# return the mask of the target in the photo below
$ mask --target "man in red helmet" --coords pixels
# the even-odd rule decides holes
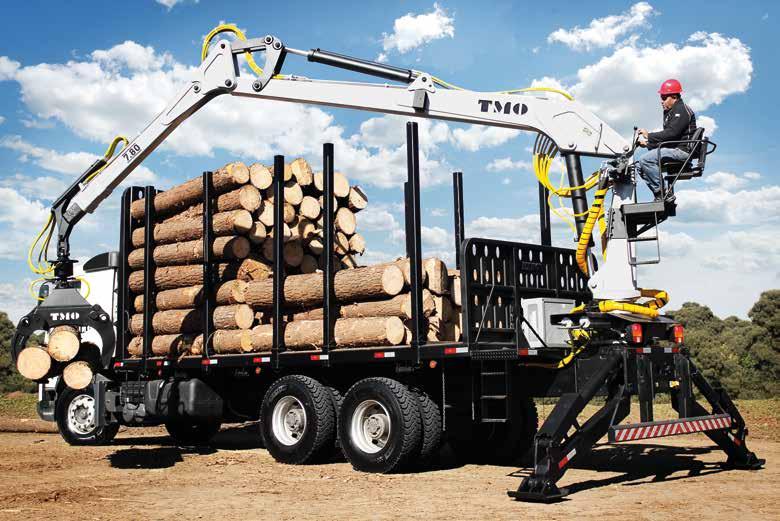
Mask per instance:
[[[639,129],[640,138],[639,145],[648,147],[648,151],[636,161],[637,173],[644,179],[658,201],[663,199],[658,147],[660,146],[660,159],[668,158],[679,161],[683,161],[687,158],[691,148],[691,144],[679,144],[675,143],[664,145],[663,142],[691,140],[696,128],[696,122],[695,113],[682,101],[682,87],[679,81],[675,79],[669,79],[662,84],[659,90],[664,117],[663,130],[656,132],[649,132],[645,129]]]

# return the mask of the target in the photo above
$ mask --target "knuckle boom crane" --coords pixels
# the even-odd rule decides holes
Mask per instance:
[[[318,49],[303,51],[286,46],[275,36],[247,40],[234,26],[220,26],[206,38],[201,65],[168,105],[132,141],[121,138],[53,203],[42,255],[56,232],[56,259],[40,273],[49,274],[52,287],[47,299],[21,320],[11,348],[15,360],[32,332],[66,324],[95,329],[101,336],[104,377],[96,392],[107,393],[112,384],[112,357],[126,346],[117,345],[110,312],[89,304],[79,293],[69,246],[70,234],[83,217],[91,212],[182,123],[211,100],[223,95],[296,103],[302,103],[515,129],[539,134],[534,149],[534,166],[544,193],[572,199],[578,241],[576,251],[550,247],[549,212],[542,246],[458,237],[458,256],[464,276],[464,345],[478,377],[504,375],[506,392],[488,396],[481,385],[476,385],[474,422],[515,423],[511,415],[491,419],[486,400],[500,398],[507,411],[513,411],[512,392],[538,396],[545,391],[533,387],[557,371],[570,376],[571,384],[556,394],[559,402],[534,437],[534,470],[511,495],[522,500],[551,501],[566,495],[556,484],[573,458],[588,451],[606,433],[613,442],[700,431],[712,438],[728,455],[730,465],[757,469],[763,462],[745,447],[746,426],[725,391],[710,385],[693,365],[682,342],[682,329],[657,311],[669,300],[666,292],[637,287],[636,266],[647,262],[636,259],[635,242],[657,240],[657,224],[676,213],[673,200],[638,204],[631,160],[635,147],[578,101],[566,96],[532,96],[522,91],[476,92],[457,88],[428,73],[381,64]],[[529,331],[546,348],[550,347],[526,318],[521,300],[562,296],[580,303],[569,312],[551,316],[552,321],[569,332],[571,347],[548,351],[562,354],[551,364],[530,363]],[[320,80],[280,74],[289,55],[305,57],[308,61],[376,77],[395,83],[369,83]],[[668,185],[700,175],[714,146],[699,133],[688,161],[666,177]],[[669,391],[680,419],[653,422],[652,399],[657,391]],[[569,175],[569,188],[553,186],[548,177],[551,161],[560,153]],[[586,404],[597,394],[606,395],[606,404],[583,425],[576,421]],[[634,394],[639,395],[642,423],[621,425]],[[580,157],[604,158],[603,168],[584,180]],[[595,225],[602,226],[603,266],[591,252]],[[488,311],[509,317],[511,325],[483,328]],[[238,41],[219,40],[209,48],[213,36],[226,30],[238,34]],[[482,280],[482,270],[515,279],[500,287],[501,280]],[[99,398],[99,422],[117,421]],[[695,401],[692,388],[697,388],[710,405],[709,411]],[[239,59],[243,55],[255,75],[242,76]],[[511,299],[511,307],[495,303],[494,290]],[[488,267],[481,248],[497,251]],[[110,267],[126,260],[109,256],[103,262]],[[265,65],[260,69],[253,58],[263,52]],[[586,193],[595,188],[594,202],[589,207]],[[604,198],[612,193],[608,209]],[[539,201],[549,209],[549,199]],[[115,154],[119,142],[126,145]],[[537,325],[549,330],[550,323]]]

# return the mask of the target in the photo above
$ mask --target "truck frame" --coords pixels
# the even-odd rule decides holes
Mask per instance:
[[[445,437],[507,464],[526,454],[533,460],[533,470],[509,496],[526,501],[556,501],[568,492],[556,485],[573,460],[587,453],[604,435],[613,443],[702,431],[727,454],[730,467],[757,469],[765,463],[746,448],[747,427],[725,390],[709,384],[691,361],[681,326],[668,318],[600,308],[597,301],[610,292],[630,298],[637,296],[633,245],[643,233],[674,214],[674,202],[637,203],[633,175],[627,165],[633,151],[615,133],[579,105],[565,107],[520,96],[482,103],[476,116],[455,115],[440,107],[464,105],[476,94],[437,92],[428,75],[313,49],[308,59],[410,84],[409,89],[298,79],[275,80],[286,53],[301,54],[269,36],[257,41],[219,42],[201,68],[203,76],[124,149],[126,164],[93,165],[55,205],[59,227],[57,282],[49,297],[21,320],[11,347],[15,359],[31,334],[62,322],[96,330],[102,339],[103,368],[88,389],[78,392],[61,384],[44,392],[39,407],[45,417],[56,420],[65,439],[73,444],[109,442],[120,425],[139,426],[164,424],[179,443],[206,443],[225,421],[259,420],[262,439],[274,458],[285,463],[305,463],[327,457],[339,448],[358,471],[391,472],[428,460]],[[582,235],[588,208],[580,156],[601,157],[624,162],[602,174],[614,190],[608,237],[615,253],[597,273],[595,256],[587,256],[594,275],[589,279],[578,266],[577,250],[551,246],[548,190],[540,184],[540,245],[465,237],[462,173],[453,173],[456,267],[461,271],[462,341],[427,342],[422,313],[422,272],[418,124],[407,123],[407,180],[404,188],[406,249],[411,268],[411,343],[404,346],[340,349],[334,343],[334,329],[339,310],[333,287],[335,268],[328,257],[323,272],[323,348],[310,351],[290,351],[284,347],[284,289],[283,234],[274,234],[273,346],[271,352],[219,355],[210,346],[217,276],[211,249],[214,194],[210,172],[203,173],[203,354],[176,358],[154,356],[151,349],[154,293],[154,186],[130,187],[122,194],[119,251],[99,255],[85,264],[85,271],[116,270],[117,307],[109,313],[84,301],[73,282],[67,242],[73,225],[99,202],[176,127],[218,92],[308,102],[533,130],[564,140],[576,134],[569,124],[572,113],[586,137],[561,144],[572,191],[578,234]],[[129,320],[134,305],[127,285],[132,229],[145,227],[144,343],[141,357],[128,356]],[[335,158],[332,144],[323,145],[324,205],[324,251],[332,251],[334,238],[333,175]],[[702,174],[710,143],[699,135],[690,158],[666,179],[669,185]],[[578,306],[542,325],[529,323],[524,304],[535,299],[543,305],[552,299]],[[548,345],[552,325],[592,332],[584,349]],[[265,74],[254,80],[237,79],[239,53],[266,51]],[[652,402],[658,393],[669,393],[679,418],[655,421]],[[557,398],[556,406],[538,428],[535,398]],[[641,424],[621,424],[629,412],[632,395],[639,398]],[[596,396],[604,397],[604,405],[583,423],[577,418]],[[381,88],[397,108],[390,110],[367,93]],[[142,220],[132,219],[129,205],[140,198],[146,202]],[[274,176],[275,200],[281,200],[284,176]],[[552,120],[568,122],[557,128],[534,112],[538,108]],[[284,157],[274,157],[274,172],[283,172]],[[85,178],[104,166],[107,170],[87,185]],[[283,205],[275,205],[275,222],[283,222]],[[485,115],[486,110],[501,106],[496,114]],[[696,401],[696,390],[707,404]]]

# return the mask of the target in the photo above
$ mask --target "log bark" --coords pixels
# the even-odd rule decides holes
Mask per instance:
[[[300,205],[303,198],[303,193],[300,185],[294,180],[285,181],[284,194],[284,201],[289,204],[296,206]],[[266,190],[265,199],[276,205],[274,198],[274,187],[272,186]]]
[[[269,168],[259,163],[254,163],[249,168],[250,183],[260,190],[264,190],[271,186],[273,179],[273,174]]]
[[[245,210],[251,212],[255,211],[260,207],[262,200],[260,191],[252,185],[248,184],[226,193],[217,196],[214,206],[214,211],[219,212],[224,212],[238,210]],[[163,223],[177,222],[184,219],[189,219],[202,216],[203,212],[203,203],[197,203],[165,219]]]
[[[335,326],[335,341],[338,347],[356,347],[398,345],[404,340],[404,325],[399,317],[369,317],[367,318],[353,318],[337,319]],[[284,339],[286,348],[293,350],[314,350],[322,348],[322,322],[318,320],[304,321],[287,322],[284,328]],[[251,330],[252,349],[256,351],[270,351],[272,347],[273,325],[259,325]]]
[[[334,278],[334,289],[338,300],[348,302],[392,297],[400,293],[403,288],[403,275],[396,265],[376,266],[339,271]],[[303,307],[314,307],[321,304],[323,295],[323,276],[316,274],[289,275],[285,280],[284,297],[286,306]],[[247,302],[254,307],[267,308],[273,305],[272,289],[273,285],[271,280],[253,282],[247,283],[246,298]]]
[[[321,207],[319,201],[315,198],[311,196],[304,196],[301,202],[299,210],[301,216],[313,221],[319,217],[321,211]]]
[[[386,263],[378,264],[373,266],[383,266],[394,265],[398,267],[403,272],[404,281],[407,286],[411,286],[411,269],[410,262],[408,258],[400,258],[396,260]],[[421,284],[426,285],[428,280],[428,275],[425,269],[422,269],[421,272],[422,277]]]
[[[70,363],[63,369],[62,378],[67,386],[75,390],[80,390],[86,388],[91,382],[94,375],[93,369],[87,361],[75,361]]]
[[[336,229],[343,232],[347,235],[351,235],[355,233],[356,229],[356,219],[354,213],[347,208],[339,208],[335,215],[335,223]]]
[[[49,355],[55,360],[61,362],[66,362],[75,358],[79,350],[80,344],[80,337],[78,329],[72,326],[65,325],[52,328],[49,333],[49,340],[47,350]]]
[[[433,293],[437,295],[443,295],[448,293],[449,289],[448,271],[444,262],[436,258],[424,259],[423,266],[427,275],[428,281],[427,288]]]
[[[267,236],[267,228],[261,221],[257,221],[252,224],[252,226],[248,232],[247,236],[252,244],[258,245],[262,245]]]
[[[151,347],[153,356],[175,356],[189,352],[194,341],[197,335],[172,334],[170,335],[158,335],[153,337]],[[128,354],[135,357],[141,356],[143,352],[143,336],[132,337],[128,345]]]
[[[176,186],[155,196],[154,203],[156,213],[160,215],[170,214],[180,211],[201,199],[203,194],[203,180],[199,177]],[[248,168],[242,162],[235,162],[227,165],[214,172],[212,177],[214,189],[219,193],[225,192],[249,182],[250,177]],[[142,218],[145,214],[145,204],[144,199],[134,201],[131,205],[131,217],[138,219]]]
[[[38,380],[49,374],[53,364],[52,358],[45,349],[35,346],[25,348],[19,353],[16,364],[18,372],[24,377],[30,380]]]
[[[154,280],[155,286],[158,291],[198,285],[203,283],[203,267],[199,265],[186,265],[171,267],[159,267],[154,269]],[[270,276],[272,268],[251,256],[239,262],[217,264],[217,273],[219,281],[225,281],[237,279],[245,281],[261,280]],[[128,283],[130,290],[135,293],[142,293],[144,288],[144,270],[138,270],[130,273]]]
[[[186,309],[198,307],[202,304],[202,285],[201,285],[161,291],[156,295],[155,302],[155,311],[162,311],[174,309]],[[243,303],[246,282],[238,280],[231,280],[220,285],[216,293],[216,303],[220,305],[228,305],[232,304]],[[144,295],[137,295],[134,300],[134,308],[136,312],[143,312]]]
[[[375,301],[341,304],[339,318],[358,318],[388,316],[396,316],[406,320],[412,318],[411,307],[411,295],[407,293],[395,296],[391,299]],[[311,310],[293,314],[293,320],[321,320],[325,317],[323,308],[318,308]],[[424,289],[423,298],[423,315],[427,317],[431,316],[435,309],[432,295]]]
[[[183,310],[174,310],[160,311],[153,314],[152,321],[152,330],[155,335],[162,335],[184,333],[194,333],[200,331],[203,327],[200,310],[188,309]],[[143,335],[144,318],[142,314],[136,314],[131,317],[130,326],[130,331],[137,336]]]
[[[221,305],[245,303],[246,282],[242,280],[230,280],[232,281],[227,281],[220,285],[216,293],[216,302]]]
[[[357,212],[361,210],[366,208],[368,203],[368,199],[366,195],[362,189],[358,186],[352,186],[349,191],[348,197],[347,198],[348,208],[354,212]]]
[[[153,258],[157,266],[168,266],[197,263],[203,261],[203,242],[201,238],[197,240],[167,244],[155,247],[153,251]],[[246,258],[250,251],[250,241],[244,236],[222,236],[215,238],[212,244],[212,255],[215,260],[230,260]],[[143,268],[145,248],[139,248],[130,252],[128,256],[128,265],[134,269]]]
[[[313,174],[309,165],[305,159],[301,158],[297,158],[289,165],[293,176],[297,182],[302,187],[307,187],[313,184]]]
[[[239,353],[243,353],[252,351],[251,330],[238,329],[240,330],[216,330],[212,337],[212,343],[213,351],[220,354]],[[195,340],[190,350],[191,354],[199,355],[203,353],[203,338],[200,334]]]
[[[251,307],[245,304],[237,304],[228,306],[220,306],[215,308],[213,314],[213,323],[215,329],[247,329],[251,328],[255,320],[254,312]]]
[[[366,243],[364,237],[358,233],[356,233],[349,238],[349,251],[356,254],[363,255],[365,251],[366,247]]]
[[[336,197],[348,197],[350,188],[348,180],[341,172],[334,172],[334,183],[333,192]],[[323,172],[316,172],[314,175],[314,185],[319,192],[323,192],[324,190]]]
[[[166,244],[203,238],[203,222],[202,218],[193,217],[186,219],[177,220],[155,225],[153,235],[156,244]],[[247,233],[252,225],[252,214],[246,210],[236,210],[228,212],[214,213],[212,220],[214,236],[241,235]],[[132,243],[134,247],[145,247],[145,229],[141,227],[132,231]]]

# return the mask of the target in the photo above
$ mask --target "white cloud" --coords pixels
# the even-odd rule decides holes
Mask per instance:
[[[533,168],[530,162],[519,160],[515,161],[510,157],[506,157],[493,160],[487,165],[486,170],[495,172],[511,170],[532,170]]]
[[[433,12],[422,14],[408,13],[394,21],[392,34],[383,33],[382,43],[384,52],[380,57],[386,59],[386,52],[393,50],[404,54],[429,42],[447,37],[454,38],[454,19],[444,9],[434,2]]]
[[[182,3],[183,3],[187,0],[154,0],[158,3],[168,8],[169,12],[175,5]],[[194,0],[193,3],[199,3],[199,0]]]
[[[22,195],[39,197],[43,200],[53,200],[63,193],[69,184],[64,180],[60,178],[48,176],[36,177],[32,177],[17,173],[16,175],[0,178],[0,185],[9,188],[17,189]]]
[[[699,33],[692,35],[684,45],[669,43],[657,46],[637,47],[624,47],[590,65],[578,69],[576,82],[568,90],[579,100],[624,135],[629,135],[633,126],[654,128],[660,125],[662,111],[656,93],[658,86],[665,78],[678,78],[684,87],[684,99],[694,111],[700,112],[720,103],[728,96],[745,92],[750,85],[753,71],[750,49],[739,39],[726,37],[717,33]],[[713,122],[706,115],[705,125]]]
[[[742,176],[750,180],[757,180],[761,178],[761,174],[757,172],[745,172]]]
[[[41,120],[33,118],[25,118],[20,120],[20,121],[25,128],[42,129],[46,129],[55,127],[52,121]]]
[[[15,190],[11,188],[0,187],[0,199],[3,203],[0,207],[0,223],[3,227],[3,239],[0,243],[0,259],[18,259],[24,257],[24,247],[31,242],[37,232],[44,225],[48,212],[44,205],[39,201],[26,198]]]
[[[60,153],[56,151],[35,146],[25,141],[19,136],[7,136],[0,140],[0,147],[10,149],[20,153],[19,161],[25,162],[31,159],[41,168],[51,171],[71,175],[77,175],[83,173],[100,156],[85,152],[76,152]],[[151,170],[144,166],[138,166],[123,183],[130,184],[137,182],[153,182],[158,178]]]
[[[5,117],[1,116],[0,117],[0,124],[3,124],[5,121]]]
[[[715,188],[726,190],[733,190],[741,188],[748,184],[748,180],[731,173],[721,171],[705,176],[704,181],[707,184],[714,185]]]
[[[421,226],[421,242],[424,248],[438,250],[443,250],[453,246],[454,242],[454,236],[446,230],[440,227],[433,227]]]
[[[780,218],[780,186],[775,185],[760,188],[756,190],[744,190],[736,191],[717,188],[710,190],[681,190],[677,192],[678,212],[678,218],[685,219],[686,222],[721,223],[738,225],[743,224],[757,225],[767,223],[777,222]]]
[[[446,209],[442,208],[431,208],[429,212],[432,217],[443,217],[448,215],[448,211]]]
[[[10,320],[15,324],[35,306],[36,302],[29,293],[28,289],[31,279],[27,278],[23,280],[19,280],[12,283],[4,282],[0,284],[0,302],[2,302],[2,311],[6,312]]]
[[[141,71],[158,70],[168,63],[172,62],[172,57],[168,54],[157,55],[153,47],[149,46],[144,47],[132,41],[128,40],[107,50],[95,50],[91,55],[94,61],[105,66],[112,71],[122,67],[126,67],[132,71]]]
[[[627,11],[618,15],[612,15],[592,20],[587,28],[576,26],[571,29],[560,28],[549,35],[547,39],[549,43],[560,42],[574,50],[581,51],[587,51],[597,48],[609,47],[616,44],[620,38],[635,30],[649,27],[649,19],[654,13],[654,9],[648,2],[640,2],[635,4]]]
[[[12,60],[5,56],[0,56],[0,81],[10,80],[13,79],[20,66],[20,63]]]
[[[681,232],[676,233],[659,230],[659,243],[662,258],[667,257],[684,257],[692,252],[697,243],[695,239],[687,233]]]
[[[701,127],[705,129],[705,135],[711,137],[713,136],[718,127],[715,121],[712,117],[701,115],[697,115],[696,120],[697,126]]]
[[[517,218],[503,218],[482,216],[466,224],[466,237],[479,237],[521,242],[537,242],[539,238],[539,217],[532,214]]]
[[[485,148],[498,146],[503,144],[520,134],[520,130],[509,129],[497,127],[489,127],[481,125],[470,125],[467,129],[457,128],[452,131],[452,136],[453,144],[460,149],[473,152]]]

